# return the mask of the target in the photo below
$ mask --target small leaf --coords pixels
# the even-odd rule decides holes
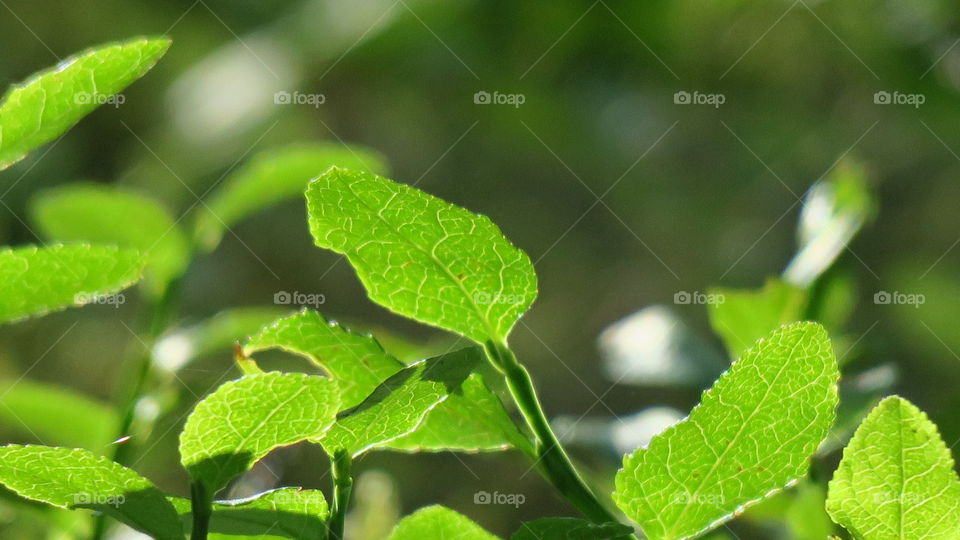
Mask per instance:
[[[234,477],[250,469],[254,463],[276,448],[297,443],[304,440],[320,438],[333,422],[340,403],[335,383],[329,379],[294,373],[273,372],[246,376],[225,384],[198,403],[188,419],[180,438],[181,461],[195,481],[203,483],[211,494],[218,492]]]
[[[416,430],[428,413],[453,393],[463,393],[462,384],[483,361],[483,354],[478,347],[470,347],[410,365],[389,378],[359,405],[338,415],[337,421],[323,438],[322,443],[329,453],[343,449],[356,456],[372,448],[382,445]]]
[[[736,359],[753,343],[783,325],[800,321],[803,316],[808,293],[773,277],[759,290],[743,290],[719,288],[710,291],[719,301],[708,306],[710,321],[714,330],[723,340],[732,359]]]
[[[954,469],[954,461],[937,428],[921,410],[899,396],[885,399],[867,416],[844,451],[842,460],[829,485],[827,510],[833,520],[844,527],[859,540],[937,539],[950,540],[960,538],[960,481]]]
[[[52,447],[9,445],[0,448],[0,482],[23,497],[67,509],[85,508],[105,513],[137,530],[161,540],[182,540],[181,526],[174,508],[151,482],[134,471],[84,450]]]
[[[489,219],[412,188],[372,174],[334,168],[309,184],[306,194],[312,234],[317,245],[345,255],[354,267],[372,300],[402,315],[461,334],[481,344],[489,340],[504,341],[515,323],[534,301],[537,293],[535,272],[527,255],[512,245]]]
[[[277,348],[306,357],[326,371],[340,386],[342,408],[355,407],[387,378],[403,368],[403,364],[387,353],[373,337],[353,332],[337,323],[328,321],[315,311],[304,310],[293,315],[277,320],[249,339],[244,347],[244,353],[250,355],[266,349]]]
[[[302,490],[298,488],[280,488],[242,499],[214,501],[209,528],[210,532],[219,534],[280,537],[298,540],[320,540],[325,537],[325,524],[328,514],[328,506],[322,492],[317,490]],[[190,499],[171,497],[171,501],[179,513],[185,535],[190,533],[193,519]]]
[[[617,474],[615,500],[628,517],[639,523],[650,540],[673,540],[694,537],[732,518],[736,512],[805,475],[810,457],[826,435],[834,420],[839,376],[830,343],[823,328],[813,323],[796,323],[780,328],[745,352],[703,397],[688,417],[652,439],[650,446],[625,457],[623,469]]]
[[[444,401],[428,413],[421,425],[414,432],[387,443],[387,447],[398,450],[411,451],[442,451],[454,449],[471,452],[499,450],[517,448],[529,453],[533,450],[529,440],[521,434],[505,409],[502,402],[486,385],[480,373],[472,373],[462,384],[462,391],[450,394]]]
[[[125,42],[108,44],[86,51],[65,60],[52,69],[39,73],[8,91],[0,107],[0,171],[22,159],[28,152],[60,135],[101,104],[110,96],[117,93],[150,70],[169,47],[170,41],[166,39],[146,39],[140,38]]]
[[[596,524],[582,519],[570,518],[543,518],[529,522],[523,523],[518,531],[511,536],[509,540],[628,540],[633,538],[633,529],[623,524],[615,523]]]
[[[103,451],[115,435],[119,420],[117,413],[107,405],[65,388],[26,379],[0,381],[0,417],[11,427],[49,443],[71,447],[80,447],[96,452]]]
[[[465,516],[443,506],[436,505],[423,508],[404,518],[399,522],[391,534],[388,540],[498,540],[496,536],[488,532]]]
[[[183,273],[187,266],[189,249],[186,238],[173,217],[159,202],[126,188],[92,184],[75,184],[43,191],[31,201],[31,216],[43,235],[51,240],[64,242],[85,241],[135,249],[146,255],[145,284],[154,296],[162,294],[169,282]]]
[[[130,286],[140,278],[144,260],[137,251],[106,246],[80,244],[42,247],[31,246],[0,250],[0,323],[8,322],[97,301],[101,296],[111,294]]]
[[[387,171],[384,158],[371,150],[357,146],[328,143],[299,144],[259,153],[240,169],[229,176],[224,183],[211,197],[208,203],[199,209],[196,226],[197,236],[200,242],[206,249],[211,250],[216,246],[227,228],[261,209],[285,200],[301,196],[310,181],[334,166],[380,173]]]

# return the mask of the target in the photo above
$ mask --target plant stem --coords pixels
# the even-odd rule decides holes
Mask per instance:
[[[334,484],[333,491],[333,499],[330,517],[328,521],[327,534],[327,540],[343,540],[345,519],[353,484],[351,473],[352,458],[346,450],[337,450],[331,460],[331,472]]]
[[[212,495],[202,483],[198,482],[191,483],[191,509],[193,517],[193,526],[191,536],[191,540],[207,540],[209,522],[212,512]]]
[[[601,504],[597,498],[590,490],[575,468],[557,439],[544,413],[529,373],[506,344],[491,341],[486,343],[485,348],[488,358],[495,368],[505,376],[510,393],[533,435],[537,460],[536,464],[542,475],[556,487],[585,517],[597,523],[616,522],[617,518]]]

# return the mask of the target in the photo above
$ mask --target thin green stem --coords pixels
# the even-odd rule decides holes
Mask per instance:
[[[597,523],[616,522],[617,518],[603,505],[591,491],[577,471],[556,437],[544,413],[529,373],[505,343],[486,342],[485,350],[488,358],[495,368],[505,376],[508,388],[527,425],[533,434],[537,461],[536,465],[542,475],[556,487],[585,517]]]
[[[207,538],[210,518],[212,513],[212,495],[202,483],[198,482],[191,483],[191,509],[193,517],[193,524],[191,536],[191,540],[206,540]]]
[[[345,519],[352,489],[353,479],[351,474],[352,458],[346,450],[337,450],[331,460],[331,472],[333,480],[333,497],[332,506],[327,528],[327,540],[343,540]]]

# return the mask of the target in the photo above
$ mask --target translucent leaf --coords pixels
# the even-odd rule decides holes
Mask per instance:
[[[536,276],[529,258],[509,242],[489,219],[412,188],[372,174],[334,168],[309,184],[307,195],[311,231],[317,245],[346,255],[374,301],[402,315],[461,334],[480,343],[490,340],[504,340],[519,317],[525,312],[536,297]]]
[[[168,283],[184,271],[188,263],[189,251],[186,238],[173,217],[160,203],[129,189],[95,184],[75,184],[43,191],[34,198],[31,205],[32,220],[47,239],[61,242],[84,241],[135,249],[146,255],[145,284],[153,295],[161,295]]]
[[[389,378],[359,405],[338,415],[337,422],[323,437],[322,444],[332,454],[335,450],[344,449],[356,456],[370,449],[384,444],[412,432],[419,427],[427,414],[454,393],[463,393],[463,383],[484,360],[482,351],[475,346],[412,364]]]
[[[79,447],[102,453],[115,434],[119,421],[117,413],[107,405],[66,388],[25,379],[0,381],[0,416],[7,425],[27,435],[37,437],[40,441],[70,447]]]
[[[847,529],[859,540],[937,539],[950,540],[960,538],[960,481],[954,469],[954,462],[936,427],[925,414],[908,401],[898,397],[890,397],[882,401],[865,419],[844,451],[842,460],[829,485],[827,509],[833,520]]]
[[[355,333],[335,322],[331,322],[315,311],[304,310],[298,313],[278,320],[262,329],[259,333],[249,338],[244,347],[244,353],[250,355],[263,350],[277,348],[306,357],[330,374],[340,386],[342,408],[357,406],[365,398],[382,382],[402,368],[403,364],[387,353],[372,336]]]
[[[761,290],[744,290],[717,288],[709,292],[722,300],[707,307],[713,329],[723,340],[732,359],[738,358],[747,347],[782,325],[799,321],[803,316],[807,300],[807,293],[776,278],[770,278]]]
[[[799,287],[807,287],[832,265],[837,257],[860,229],[873,211],[875,205],[867,184],[864,166],[848,159],[841,161],[828,178],[817,182],[808,192],[805,198],[798,231],[799,250],[782,274],[786,281]]]
[[[67,131],[83,117],[147,72],[166,51],[170,44],[168,39],[140,39],[104,45],[81,53],[65,60],[52,69],[36,74],[26,81],[9,89],[0,105],[0,171],[20,160],[30,151]]]
[[[585,520],[573,518],[543,518],[522,524],[519,530],[511,536],[509,540],[628,540],[633,538],[633,528],[617,523],[596,524]]]
[[[435,505],[423,508],[404,518],[399,522],[391,534],[389,540],[497,540],[496,536],[488,532],[468,518],[457,512],[442,506]]]
[[[328,506],[323,493],[317,490],[302,490],[298,488],[281,488],[241,499],[214,501],[209,527],[211,533],[230,535],[244,535],[255,536],[268,534],[272,537],[290,538],[296,540],[320,540],[325,537]],[[185,535],[190,533],[193,519],[190,500],[181,498],[171,497],[171,501],[179,514]]]
[[[32,246],[0,250],[0,322],[8,322],[63,309],[99,301],[102,295],[112,294],[129,286],[139,280],[144,262],[139,252],[115,247],[80,244],[39,247]]]
[[[197,236],[201,244],[209,250],[216,246],[227,228],[256,212],[284,200],[300,197],[310,181],[334,166],[380,173],[387,172],[384,158],[371,150],[357,146],[329,143],[297,144],[267,151],[257,155],[223,181],[223,185],[212,194],[208,203],[199,209],[196,226]]]
[[[0,448],[0,483],[23,497],[67,509],[84,508],[102,512],[138,530],[161,540],[182,540],[181,526],[174,508],[153,484],[132,470],[84,450],[52,447],[8,445]]]
[[[813,323],[797,323],[782,327],[744,353],[702,398],[687,419],[674,425],[653,439],[648,447],[625,457],[623,467],[617,474],[615,500],[627,516],[639,523],[650,540],[672,540],[693,537],[733,517],[736,512],[805,475],[810,457],[826,435],[834,420],[839,376],[830,343],[823,328]]]
[[[180,438],[181,461],[195,481],[203,483],[212,495],[221,490],[234,477],[246,471],[273,449],[306,440],[320,438],[333,422],[340,403],[336,385],[331,379],[295,373],[272,372],[246,376],[227,383],[199,402],[187,420]]]

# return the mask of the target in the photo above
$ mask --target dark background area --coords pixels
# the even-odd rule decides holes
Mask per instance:
[[[70,2],[2,0],[0,8],[0,84],[10,85],[82,48],[139,35],[169,35],[174,46],[152,72],[127,90],[123,106],[100,108],[61,139],[0,174],[0,242],[11,245],[37,242],[26,220],[26,201],[41,188],[82,180],[134,185],[182,211],[256,151],[306,139],[363,143],[389,159],[392,177],[491,217],[534,260],[540,282],[540,298],[512,335],[512,344],[536,377],[548,414],[608,419],[662,403],[687,411],[698,400],[699,390],[611,385],[601,368],[595,340],[605,327],[644,306],[671,303],[676,291],[704,291],[711,286],[757,287],[784,268],[794,250],[799,198],[844,155],[866,163],[879,212],[837,264],[857,278],[859,301],[849,326],[865,363],[895,362],[902,374],[896,389],[930,414],[950,446],[960,439],[960,330],[960,247],[960,45],[956,5],[940,0],[662,2],[576,1],[542,3],[419,0],[193,1],[142,2],[74,0]],[[324,314],[373,323],[424,341],[439,333],[396,317],[369,302],[348,264],[312,245],[301,200],[271,208],[234,227],[218,250],[194,261],[181,299],[185,322],[194,322],[231,306],[269,305],[278,289],[325,294]],[[403,512],[437,501],[462,511],[497,533],[513,531],[522,519],[572,512],[518,455],[403,455],[380,453],[361,459],[360,470],[383,469],[395,480]],[[138,310],[135,301],[118,310],[104,305],[66,312],[0,329],[0,375],[61,383],[104,400],[117,400],[126,350],[137,345],[127,326]],[[163,419],[139,469],[165,488],[183,493],[187,485],[175,466],[179,418]],[[297,448],[276,455],[282,484],[328,487],[320,449]],[[210,389],[231,363],[229,349],[183,372],[185,408]],[[526,494],[521,508],[472,505],[476,490]],[[920,307],[873,304],[873,293],[883,290],[925,295]],[[713,341],[703,305],[674,308],[695,332]],[[275,105],[276,91],[325,95],[323,105]],[[675,104],[677,91],[724,95],[721,106]],[[477,91],[524,95],[522,106],[474,103]],[[877,91],[924,95],[920,106],[874,103]],[[607,478],[618,463],[583,448],[574,453]]]

